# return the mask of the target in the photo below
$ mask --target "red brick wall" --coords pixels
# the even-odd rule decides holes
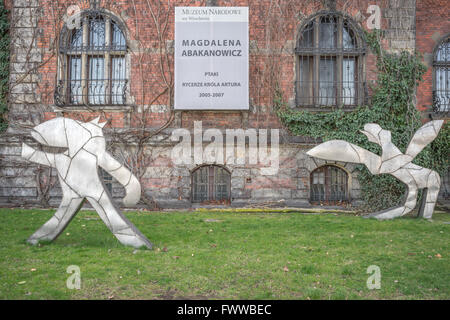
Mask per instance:
[[[432,102],[433,74],[432,70],[433,52],[436,47],[442,39],[450,34],[450,12],[448,0],[418,0],[416,11],[416,50],[424,55],[424,61],[428,68],[424,78],[424,82],[418,87],[417,94],[417,108],[422,111],[431,112]]]
[[[292,52],[295,45],[298,29],[303,20],[320,10],[326,9],[321,1],[274,1],[225,0],[216,2],[220,6],[250,6],[249,30],[251,45],[250,59],[250,97],[254,110],[248,114],[246,121],[250,127],[282,127],[271,108],[263,108],[272,104],[274,81],[271,72],[278,75],[283,97],[286,102],[295,98],[294,86],[295,74],[295,58]],[[125,22],[130,47],[136,47],[136,43],[140,42],[140,47],[153,53],[132,52],[131,57],[131,94],[138,106],[157,105],[169,105],[170,99],[162,84],[164,80],[161,74],[158,35],[145,0],[127,1],[101,1],[100,7],[107,9]],[[43,104],[53,105],[53,97],[57,68],[57,59],[53,52],[46,50],[54,45],[63,24],[61,17],[69,5],[77,4],[82,8],[86,8],[88,1],[60,0],[40,0],[43,14],[38,24],[42,30],[37,45],[44,50],[43,61],[48,61],[38,69],[42,80],[39,85],[39,90]],[[204,120],[204,126],[241,127],[243,119],[241,113],[203,112],[184,112],[181,117],[183,126],[190,127],[195,120]],[[111,125],[120,127],[125,125],[138,126],[143,122],[152,127],[162,126],[170,117],[169,112],[149,113],[142,120],[142,115],[117,112],[105,113],[101,117],[114,119]],[[367,8],[367,0],[337,1],[337,9],[355,18],[361,28],[366,28]],[[366,80],[370,81],[376,78],[374,57],[369,51],[366,57]],[[167,33],[163,43],[173,40],[174,28],[174,12],[172,8],[167,17]],[[178,0],[171,3],[175,6],[195,6],[204,5],[205,1]],[[167,2],[162,1],[161,8],[162,20],[165,20]],[[172,76],[166,69],[165,76],[171,82]],[[381,7],[386,6],[386,1],[376,1]],[[173,71],[173,56],[169,55],[170,65]],[[277,51],[281,47],[285,48],[280,55]],[[152,5],[154,12],[158,10],[157,5]],[[85,116],[93,117],[98,115],[89,113]],[[268,48],[275,48],[272,54]],[[383,18],[382,25],[387,24]]]

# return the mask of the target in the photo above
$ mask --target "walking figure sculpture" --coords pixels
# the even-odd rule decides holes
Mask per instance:
[[[31,135],[40,144],[51,147],[67,148],[64,153],[52,153],[36,150],[23,142],[22,149],[22,157],[32,162],[52,167],[56,169],[63,194],[62,201],[54,216],[36,231],[27,241],[32,244],[36,244],[41,240],[51,241],[57,238],[80,209],[86,199],[97,212],[103,221],[119,241],[123,244],[138,248],[143,247],[151,248],[152,244],[120,211],[113,203],[110,195],[98,173],[98,165],[125,187],[126,195],[123,201],[125,205],[134,205],[140,200],[141,188],[139,181],[130,171],[111,156],[106,150],[106,143],[102,129],[106,123],[98,123],[99,117],[86,123],[66,118],[59,117],[40,124],[32,129]]]
[[[373,175],[387,173],[392,175],[407,185],[407,196],[403,206],[393,208],[371,214],[370,216],[379,219],[390,219],[404,215],[410,212],[415,208],[419,189],[424,189],[421,205],[419,211],[419,217],[431,219],[440,188],[440,178],[437,172],[426,168],[421,167],[412,163],[413,159],[422,151],[424,147],[433,141],[437,136],[443,124],[443,120],[436,120],[427,123],[417,130],[410,142],[404,155],[391,141],[391,132],[383,129],[377,124],[372,123],[366,124],[361,132],[366,135],[369,141],[380,145],[382,149],[382,153],[381,157],[369,151],[343,140],[333,140],[325,142],[313,148],[306,153],[310,156],[326,160],[339,161],[364,164]]]

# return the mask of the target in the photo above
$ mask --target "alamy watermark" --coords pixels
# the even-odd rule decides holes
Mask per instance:
[[[71,265],[67,267],[66,272],[70,274],[71,274],[68,278],[66,282],[66,285],[68,289],[75,289],[79,290],[81,287],[81,274],[80,267],[76,265]]]
[[[378,265],[370,265],[367,269],[366,274],[371,274],[368,278],[366,284],[368,289],[370,290],[377,289],[381,289],[381,271]]]
[[[279,129],[270,129],[270,149],[268,146],[268,129],[225,129],[225,138],[221,130],[212,128],[202,131],[202,121],[195,121],[194,124],[193,141],[189,129],[180,128],[173,131],[171,137],[171,141],[178,142],[171,152],[171,158],[174,164],[179,165],[190,165],[211,164],[242,165],[246,164],[253,165],[257,165],[260,169],[261,175],[274,175],[278,173],[279,165]],[[202,146],[204,142],[210,142],[206,147]]]
[[[71,6],[67,7],[66,13],[63,17],[63,21],[65,22],[66,26],[69,30],[78,29],[81,27],[81,10],[79,6],[77,5],[69,5]]]
[[[381,27],[381,10],[379,6],[377,5],[369,5],[367,9],[367,13],[372,14],[368,17],[367,22],[367,27],[369,30],[376,29],[380,29]]]

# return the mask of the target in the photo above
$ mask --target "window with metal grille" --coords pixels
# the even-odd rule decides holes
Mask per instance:
[[[350,19],[337,12],[335,13],[319,13],[306,22],[300,30],[296,48],[297,61],[296,80],[296,106],[320,108],[341,107],[346,108],[364,104],[366,95],[366,85],[363,79],[365,45],[357,28]]]
[[[433,108],[434,112],[439,113],[449,113],[450,109],[450,37],[446,37],[438,46],[435,51],[433,64],[434,78],[433,103]]]
[[[196,203],[230,203],[230,196],[231,176],[229,171],[221,166],[211,165],[206,165],[198,168],[192,173],[192,201]]]
[[[113,177],[107,172],[103,169],[99,167],[99,174],[100,178],[103,182],[110,194],[112,194],[112,183]]]
[[[126,104],[127,78],[126,62],[127,46],[126,40],[120,24],[112,15],[96,10],[86,10],[81,16],[80,24],[72,29],[64,26],[61,34],[59,64],[59,78],[55,94],[55,104],[60,105],[88,105],[92,106],[109,105],[121,105]]]
[[[450,167],[441,177],[442,184],[441,188],[440,193],[442,197],[443,198],[447,200],[450,199]]]
[[[348,176],[346,172],[338,167],[329,165],[327,166],[323,166],[316,169],[311,173],[310,180],[310,200],[312,203],[329,204],[340,204],[348,201]]]

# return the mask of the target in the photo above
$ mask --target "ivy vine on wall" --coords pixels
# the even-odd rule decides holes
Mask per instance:
[[[4,5],[4,1],[1,1],[0,4],[0,132],[4,131],[7,127],[6,115],[7,111],[7,96],[8,92],[9,72],[9,60],[10,53],[9,46],[10,42],[9,33],[9,27],[8,12]]]
[[[384,129],[390,130],[392,134],[392,141],[404,153],[413,133],[422,125],[420,112],[414,106],[415,89],[426,71],[420,55],[416,53],[412,54],[406,51],[398,53],[389,53],[380,46],[381,32],[377,31],[366,34],[366,41],[377,57],[378,77],[373,89],[370,105],[366,106],[361,106],[350,112],[345,112],[339,109],[329,112],[315,112],[296,110],[288,107],[282,98],[281,90],[275,90],[274,105],[279,117],[284,124],[293,134],[320,138],[324,141],[335,139],[342,139],[358,145],[379,155],[382,149],[377,145],[368,141],[360,131],[366,123],[377,123]],[[362,196],[367,210],[378,210],[397,205],[401,202],[406,190],[406,186],[390,175],[386,174],[373,176],[364,165],[357,165],[358,177],[361,187]],[[413,162],[421,166],[435,170],[442,175],[448,170],[450,150],[450,125],[445,123],[438,137],[419,154]]]

